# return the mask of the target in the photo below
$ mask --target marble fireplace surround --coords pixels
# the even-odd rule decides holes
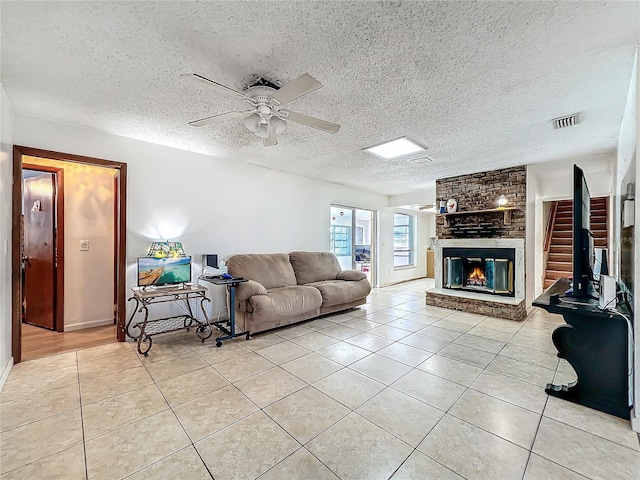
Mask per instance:
[[[469,238],[471,239],[442,239],[437,242],[435,246],[434,265],[435,287],[432,291],[435,293],[466,298],[486,299],[493,302],[512,304],[517,304],[525,299],[525,288],[524,239],[503,239],[499,238],[485,239]],[[511,248],[515,250],[514,273],[514,297],[502,297],[495,295],[480,293],[461,291],[443,288],[443,261],[442,252],[443,248],[465,248],[465,247],[474,249],[483,248]]]

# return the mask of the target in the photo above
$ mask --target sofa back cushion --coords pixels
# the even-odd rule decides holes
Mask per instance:
[[[329,252],[302,252],[291,252],[289,256],[298,284],[299,285],[326,280],[331,280],[335,279],[337,274],[342,270],[337,258],[335,255]]]
[[[227,265],[228,273],[236,277],[241,277],[256,281],[268,289],[296,285],[296,277],[287,254],[278,253],[276,254],[245,254],[235,255],[229,258]]]

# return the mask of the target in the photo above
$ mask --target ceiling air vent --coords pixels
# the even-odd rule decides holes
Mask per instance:
[[[435,161],[431,158],[427,156],[421,156],[421,157],[409,159],[408,161],[414,164],[419,165],[430,163],[431,163]]]
[[[579,124],[579,117],[578,113],[571,115],[557,118],[552,120],[553,125],[554,129],[559,129],[568,127]]]

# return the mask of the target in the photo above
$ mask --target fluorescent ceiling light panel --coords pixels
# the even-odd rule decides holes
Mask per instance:
[[[397,139],[374,146],[363,149],[363,150],[383,158],[389,159],[427,150],[425,148],[412,141],[405,137],[402,137]]]

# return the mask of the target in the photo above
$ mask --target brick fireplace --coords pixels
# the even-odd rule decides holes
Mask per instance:
[[[526,167],[512,168],[436,180],[436,198],[455,198],[458,203],[457,215],[437,215],[437,241],[435,247],[435,288],[426,291],[426,304],[519,321],[526,317],[525,288],[525,256],[524,249],[526,217]],[[510,209],[508,219],[502,210],[496,209],[499,195],[505,195]]]

